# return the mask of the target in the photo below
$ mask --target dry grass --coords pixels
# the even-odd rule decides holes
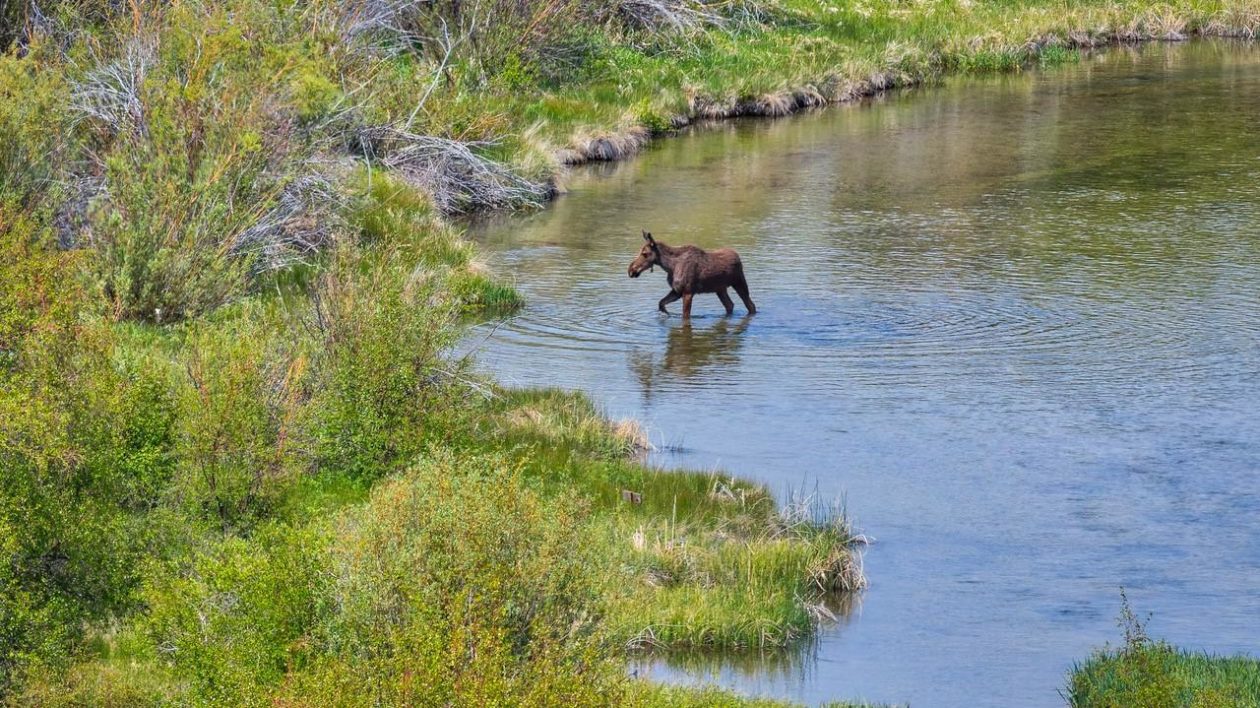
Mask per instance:
[[[655,449],[646,430],[639,421],[632,419],[622,419],[611,423],[611,432],[616,439],[624,441],[626,445],[634,453],[648,452]]]
[[[619,131],[597,131],[575,135],[570,145],[559,152],[558,159],[561,164],[573,165],[597,161],[616,161],[625,159],[639,153],[651,140],[650,131],[644,127],[632,125]]]

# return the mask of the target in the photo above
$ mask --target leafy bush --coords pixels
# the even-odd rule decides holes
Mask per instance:
[[[546,501],[526,487],[510,459],[495,457],[455,458],[450,452],[435,451],[404,477],[377,487],[368,506],[347,516],[338,530],[334,566],[338,611],[330,616],[316,642],[324,656],[285,682],[286,702],[297,705],[415,704],[436,705],[604,705],[617,703],[623,669],[601,651],[597,620],[599,609],[599,563],[584,548],[584,506],[571,495]]]
[[[280,345],[279,337],[266,326],[266,319],[257,315],[214,326],[196,326],[184,340],[186,385],[182,386],[179,404],[179,477],[175,491],[194,515],[211,520],[224,531],[247,529],[267,513],[291,472],[287,455],[302,384],[300,363],[291,358],[294,350]]]
[[[284,159],[284,147],[264,144],[261,129],[284,133],[283,126],[268,126],[265,95],[249,93],[245,85],[180,85],[173,80],[141,80],[133,125],[96,118],[101,131],[117,131],[113,148],[103,163],[108,195],[91,214],[91,231],[97,254],[94,262],[100,289],[118,319],[174,320],[209,311],[246,291],[250,254],[232,257],[232,238],[249,226],[276,195],[279,187],[263,173],[269,162]],[[215,64],[215,57],[187,57],[190,71],[207,71]]]
[[[394,246],[368,257],[370,264],[361,263],[351,249],[342,250],[317,285],[314,318],[320,342],[313,370],[313,392],[308,422],[318,466],[363,479],[375,479],[398,464],[407,461],[421,449],[426,418],[430,408],[444,408],[452,380],[440,353],[455,340],[455,306],[442,298],[441,273],[424,268],[422,259],[407,255],[407,247]]]
[[[142,624],[159,661],[189,680],[189,693],[202,703],[220,705],[260,705],[287,672],[301,669],[312,649],[312,633],[336,599],[331,592],[327,534],[313,527],[266,526],[248,540],[231,537],[194,552],[192,557],[156,574],[143,593],[149,610]]]
[[[20,59],[2,52],[3,41],[0,37],[0,230],[13,219],[18,210],[52,203],[57,191],[49,189],[56,166],[65,162],[68,155],[73,155],[73,140],[57,125],[65,119],[65,103],[68,91],[64,76],[55,64],[51,71],[33,58]],[[4,4],[0,1],[0,13],[4,12]]]
[[[122,368],[110,359],[109,341],[98,331],[82,329],[69,333],[45,332],[24,339],[18,368],[0,376],[0,512],[0,527],[5,530],[0,586],[5,598],[0,616],[0,692],[19,663],[63,665],[88,622],[132,609],[141,571],[138,561],[149,549],[160,529],[145,522],[144,512],[169,475],[173,443],[171,406],[161,383]]]

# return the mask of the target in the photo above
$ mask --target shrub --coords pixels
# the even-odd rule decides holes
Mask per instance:
[[[19,664],[60,666],[68,659],[84,629],[84,623],[131,610],[140,573],[138,561],[149,549],[158,530],[145,522],[145,514],[169,473],[172,438],[171,407],[161,384],[111,361],[110,342],[100,331],[84,327],[69,332],[43,331],[24,338],[17,368],[0,376],[0,500],[0,528],[5,529],[0,589],[5,599],[0,618],[0,692]]]
[[[368,506],[348,515],[338,529],[334,570],[338,610],[323,628],[318,642],[325,657],[290,679],[284,690],[289,705],[413,704],[436,705],[604,705],[616,703],[623,673],[618,663],[602,657],[596,620],[599,612],[599,562],[584,550],[584,506],[571,495],[546,501],[526,487],[511,460],[494,456],[455,458],[450,452],[434,451],[404,477],[377,487]]]
[[[55,166],[65,162],[67,155],[73,155],[73,140],[57,125],[65,118],[64,106],[67,90],[64,75],[58,71],[43,67],[32,58],[20,59],[4,53],[3,29],[0,29],[0,231],[13,218],[14,210],[50,203],[56,192],[49,192],[49,178],[55,174]],[[0,0],[0,23],[6,3],[14,0]]]
[[[361,263],[351,248],[338,253],[316,287],[315,324],[321,341],[313,372],[313,396],[307,420],[318,466],[371,481],[420,451],[429,408],[442,408],[450,391],[450,365],[441,359],[441,353],[455,338],[455,305],[442,299],[441,273],[426,269],[410,248],[384,247]]]
[[[249,540],[231,537],[194,552],[189,559],[155,574],[143,593],[149,610],[142,624],[158,659],[189,681],[189,692],[200,703],[220,705],[259,705],[286,673],[301,669],[311,649],[311,633],[336,598],[329,592],[328,537],[319,528],[265,526]]]
[[[293,358],[295,348],[282,346],[280,337],[269,330],[265,318],[255,313],[218,326],[202,325],[194,327],[184,343],[186,383],[181,389],[179,405],[179,477],[175,491],[193,514],[209,520],[225,531],[247,529],[265,515],[279,495],[292,469],[286,456],[301,386],[302,364]]]

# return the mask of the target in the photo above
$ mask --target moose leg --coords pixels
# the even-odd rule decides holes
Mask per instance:
[[[724,306],[727,316],[733,315],[734,304],[727,292],[727,288],[723,288],[716,291],[718,297]]]
[[[693,293],[687,293],[682,296],[683,302],[683,319],[685,320],[690,318],[692,302],[694,297]]]
[[[737,281],[733,283],[733,287],[744,304],[750,315],[756,313],[756,308],[750,297],[748,286],[744,278],[740,277]]]
[[[676,292],[671,290],[668,294],[659,301],[658,306],[659,311],[668,315],[669,314],[666,308],[667,305],[680,299],[682,296]]]

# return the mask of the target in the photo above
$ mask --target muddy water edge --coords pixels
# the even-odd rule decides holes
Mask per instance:
[[[663,681],[708,682],[808,703],[848,698],[938,706],[1057,706],[1067,670],[1093,648],[1115,639],[1121,584],[1138,610],[1153,613],[1150,631],[1188,649],[1260,653],[1260,237],[1260,51],[1247,43],[1206,40],[1110,49],[1063,68],[896,92],[871,101],[777,120],[732,121],[657,142],[636,160],[575,170],[564,195],[545,211],[475,224],[473,232],[530,303],[519,316],[473,335],[481,366],[506,384],[586,390],[613,416],[638,418],[652,431],[659,465],[723,469],[762,481],[780,492],[804,487],[847,497],[849,513],[875,542],[865,557],[871,587],[848,613],[799,654],[781,657],[711,656],[649,660],[642,668]],[[665,242],[734,247],[742,254],[759,315],[726,319],[715,296],[698,296],[690,325],[654,312],[666,286],[661,272],[626,279],[643,227]]]

